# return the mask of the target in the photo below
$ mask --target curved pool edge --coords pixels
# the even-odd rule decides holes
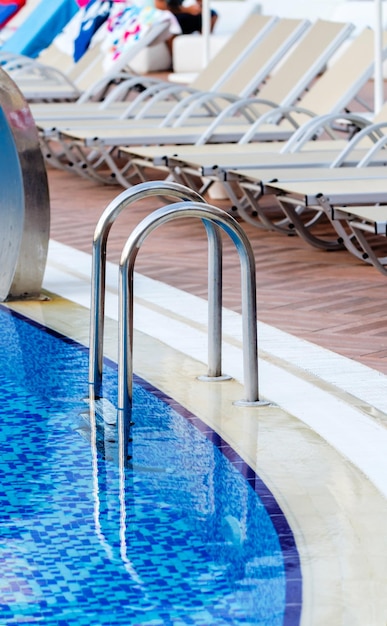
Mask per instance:
[[[300,553],[304,582],[302,625],[335,623],[355,607],[359,623],[370,623],[367,608],[372,602],[375,625],[385,624],[386,606],[381,582],[387,573],[379,555],[386,549],[383,528],[387,513],[383,489],[384,461],[378,457],[378,451],[383,449],[384,424],[383,395],[379,393],[385,386],[385,377],[372,370],[263,325],[259,325],[260,355],[260,384],[262,393],[274,403],[267,407],[241,409],[233,406],[231,401],[241,397],[242,388],[239,382],[208,384],[198,382],[196,376],[204,372],[206,302],[140,276],[136,276],[135,341],[135,371],[192,411],[218,432],[259,475],[273,492],[293,531]],[[47,303],[12,303],[13,308],[28,310],[28,315],[49,326],[56,324],[59,310],[62,318],[62,331],[87,345],[88,339],[89,256],[51,242],[44,287],[69,299],[53,298]],[[241,356],[240,315],[227,311],[225,315],[225,368],[237,378],[242,376],[237,361]],[[108,266],[107,334],[106,355],[116,360],[116,267]],[[378,548],[369,539],[374,536],[379,538]],[[167,319],[167,327],[159,322]]]

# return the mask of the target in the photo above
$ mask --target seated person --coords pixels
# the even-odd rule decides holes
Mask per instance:
[[[180,25],[183,34],[191,34],[195,32],[202,32],[202,7],[201,0],[197,0],[192,4],[186,5],[182,4],[184,0],[155,0],[155,8],[162,10],[168,10],[175,15],[176,18]],[[212,32],[218,16],[214,10],[211,10],[210,28]]]

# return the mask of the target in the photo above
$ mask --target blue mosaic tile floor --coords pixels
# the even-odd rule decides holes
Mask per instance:
[[[301,579],[299,559],[292,532],[272,495],[256,475],[219,436],[178,405],[139,379],[135,384],[130,466],[123,472],[116,462],[115,428],[98,418],[91,423],[84,399],[87,394],[87,351],[82,347],[0,308],[0,480],[0,557],[3,572],[0,581],[0,623],[6,626],[16,624],[46,624],[52,626],[128,625],[134,626],[233,625],[297,626],[301,615]],[[116,395],[116,368],[106,364],[104,394],[114,404]]]

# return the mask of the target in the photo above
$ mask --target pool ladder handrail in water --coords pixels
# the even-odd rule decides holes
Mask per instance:
[[[141,246],[149,234],[162,224],[179,218],[196,217],[203,221],[207,233],[209,262],[208,281],[208,374],[202,379],[214,381],[230,378],[221,374],[222,290],[222,243],[220,229],[224,230],[235,244],[241,263],[241,279],[243,351],[245,398],[235,403],[244,406],[254,406],[267,403],[259,399],[258,380],[258,362],[255,261],[251,245],[245,233],[234,218],[219,208],[207,204],[199,194],[177,183],[156,181],[139,184],[123,192],[108,205],[96,226],[93,243],[90,337],[89,382],[93,388],[92,396],[99,397],[102,386],[103,349],[107,240],[112,225],[122,211],[129,205],[146,197],[153,196],[172,197],[180,201],[153,211],[134,228],[122,251],[119,267],[119,317],[118,408],[125,413],[131,410],[132,402],[133,354],[133,277],[135,260]]]

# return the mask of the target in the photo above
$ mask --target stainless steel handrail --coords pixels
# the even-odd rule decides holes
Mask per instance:
[[[119,309],[118,406],[117,427],[119,445],[120,467],[126,467],[129,458],[128,454],[132,401],[133,357],[133,282],[135,261],[141,246],[150,233],[163,224],[178,218],[196,217],[202,220],[208,237],[208,375],[204,380],[217,380],[227,378],[221,374],[222,316],[222,247],[221,230],[228,234],[235,245],[240,258],[241,272],[243,359],[245,398],[234,403],[238,405],[249,406],[269,404],[259,399],[258,380],[258,356],[255,259],[251,245],[245,233],[235,219],[217,207],[206,204],[200,195],[181,185],[175,183],[158,181],[140,184],[120,194],[105,210],[96,227],[93,242],[89,377],[91,406],[102,390],[102,376],[106,267],[106,251],[108,235],[115,220],[123,209],[137,200],[154,195],[174,197],[184,201],[165,206],[151,213],[136,226],[127,240],[122,252],[119,267]]]
[[[125,208],[142,199],[152,196],[168,196],[180,200],[189,201],[204,202],[203,198],[196,192],[178,183],[159,181],[154,181],[139,184],[121,193],[109,204],[101,216],[95,229],[93,241],[92,260],[91,303],[90,323],[89,384],[93,386],[92,397],[98,397],[101,393],[103,358],[103,344],[105,309],[106,253],[108,236],[114,222]],[[222,295],[222,243],[219,229],[213,223],[207,223],[206,228],[208,239],[209,274],[208,283],[208,328],[208,379],[217,380],[227,378],[221,374],[221,341],[222,309],[221,305]]]
[[[230,237],[234,243],[238,252],[241,264],[243,343],[243,355],[245,392],[246,398],[240,401],[239,404],[248,405],[264,404],[259,400],[258,381],[258,363],[255,260],[251,245],[245,233],[235,219],[217,207],[196,202],[184,202],[165,206],[155,211],[142,220],[132,232],[123,248],[119,269],[119,345],[118,368],[118,406],[121,422],[126,423],[125,415],[129,415],[132,404],[133,352],[133,278],[135,261],[141,246],[150,233],[163,224],[178,218],[196,217],[203,220],[207,227],[212,223],[222,228]]]

